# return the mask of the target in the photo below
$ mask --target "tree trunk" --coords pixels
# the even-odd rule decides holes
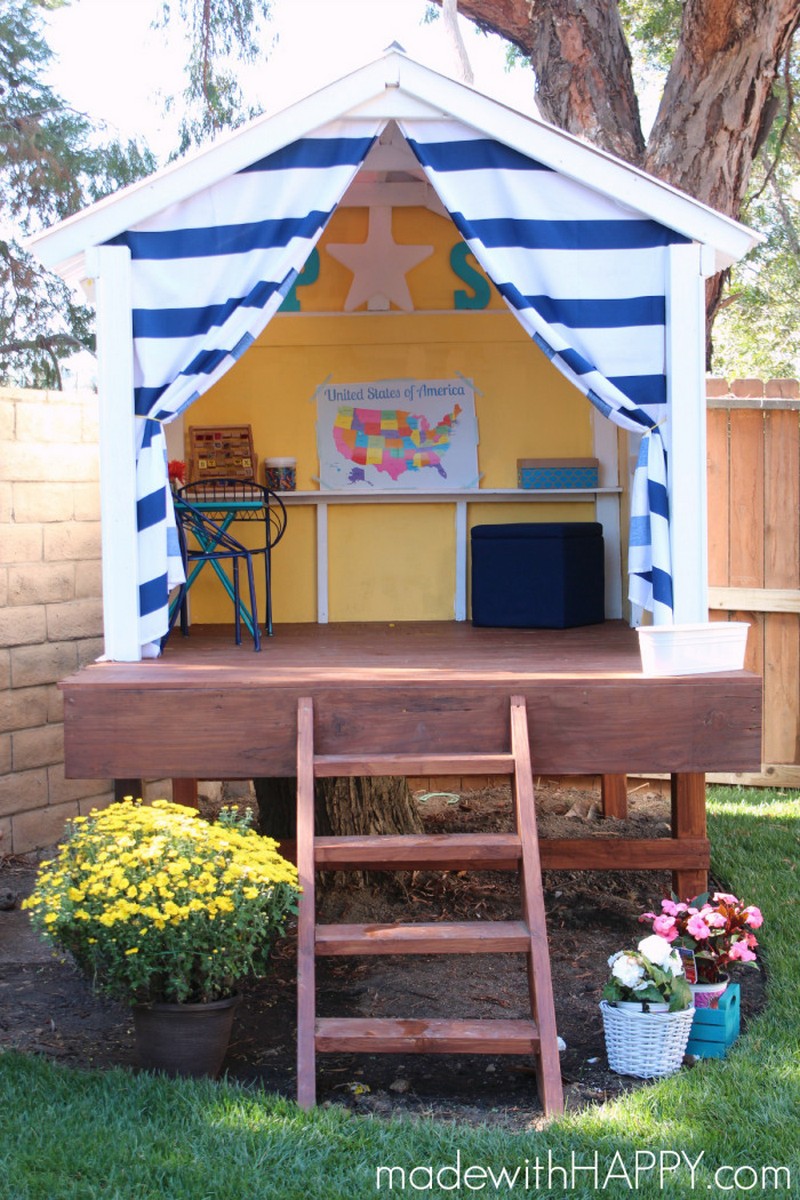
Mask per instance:
[[[379,835],[422,832],[422,825],[413,803],[406,779],[394,777],[343,778],[319,780],[317,787],[332,834],[341,836],[358,834]]]
[[[297,784],[296,778],[257,778],[253,781],[257,801],[259,830],[264,835],[280,840],[296,840],[296,818]]]
[[[536,101],[543,118],[633,163],[640,164],[645,147],[632,72],[632,63],[616,3],[601,2],[589,3],[584,0],[458,0],[461,13],[513,42],[531,59],[536,79]]]
[[[798,0],[691,0],[685,5],[680,37],[645,155],[645,169],[725,213],[736,218],[740,212],[755,155],[773,117],[772,88],[800,17]]]
[[[317,834],[343,836],[360,834],[377,835],[421,833],[423,828],[405,778],[391,777],[344,777],[318,780],[315,789],[315,825]],[[296,778],[276,778],[254,780],[259,812],[259,826],[261,833],[279,840],[296,838]],[[387,877],[383,874],[358,872],[336,873],[327,880],[335,885],[346,881],[353,886],[364,886]]]

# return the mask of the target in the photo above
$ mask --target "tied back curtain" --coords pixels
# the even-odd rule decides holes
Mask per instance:
[[[668,246],[688,239],[514,150],[456,122],[404,120],[401,129],[468,246],[527,332],[553,363],[606,416],[622,428],[643,435],[632,489],[629,564],[629,600],[653,612],[655,623],[671,623],[673,606],[670,558],[666,455],[660,427],[666,416],[665,333],[665,287]]]
[[[134,356],[134,402],[138,423],[136,480],[139,578],[140,641],[147,655],[168,629],[168,590],[184,579],[168,480],[165,426],[212,386],[241,357],[277,311],[374,140],[381,122],[372,120],[334,122],[163,211],[109,242],[129,247],[131,255]]]

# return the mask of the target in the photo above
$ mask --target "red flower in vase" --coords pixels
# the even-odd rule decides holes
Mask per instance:
[[[180,460],[170,460],[168,463],[168,478],[170,483],[173,487],[177,485],[183,485],[186,481],[186,465],[184,461]]]

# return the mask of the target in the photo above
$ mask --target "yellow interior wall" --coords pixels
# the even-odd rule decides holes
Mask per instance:
[[[259,464],[268,456],[296,457],[298,490],[317,489],[315,389],[324,382],[343,383],[402,377],[420,379],[464,376],[474,384],[479,436],[478,456],[481,488],[516,487],[516,458],[592,455],[590,406],[538,350],[492,288],[490,307],[481,311],[454,311],[453,290],[470,287],[452,271],[448,254],[460,237],[451,222],[423,209],[394,209],[393,234],[396,241],[434,246],[433,256],[407,274],[415,312],[342,313],[352,274],[324,251],[328,242],[359,242],[367,236],[367,209],[342,209],[335,215],[321,243],[319,280],[296,290],[302,311],[276,315],[251,350],[186,414],[187,454],[189,425],[250,423]],[[453,619],[455,524],[452,504],[329,505],[329,613],[331,621]],[[274,552],[273,601],[276,622],[316,621],[316,509],[291,505],[286,536]],[[469,503],[469,524],[509,521],[592,520],[592,503],[525,503]],[[230,604],[208,570],[191,591],[192,616],[195,621],[230,622]]]

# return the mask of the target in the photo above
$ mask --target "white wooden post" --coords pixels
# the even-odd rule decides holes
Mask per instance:
[[[467,583],[468,561],[468,536],[467,503],[465,499],[455,501],[455,574],[454,617],[455,621],[465,621],[467,616]]]
[[[100,247],[90,248],[85,257],[87,276],[93,281],[97,315],[97,345],[100,423],[100,475],[102,570],[105,658],[117,661],[138,661],[141,657],[139,630],[139,596],[137,543],[135,466],[136,440],[133,400],[133,352],[130,259],[128,247]]]
[[[706,472],[706,416],[704,370],[705,348],[705,304],[701,260],[702,247],[694,243],[669,246],[666,309],[668,420],[666,424],[666,441],[668,460],[671,547],[674,596],[674,619],[676,623],[705,622],[708,618],[707,509]]]
[[[595,506],[596,520],[603,525],[605,582],[605,614],[607,619],[618,619],[622,617],[623,608],[621,527],[619,494],[596,495]],[[618,445],[618,427],[592,407],[591,411],[594,453],[599,463],[599,487],[616,488],[619,484]]]
[[[328,505],[326,501],[319,501],[316,511],[317,563],[317,624],[327,624],[329,620],[329,562],[328,539]]]

